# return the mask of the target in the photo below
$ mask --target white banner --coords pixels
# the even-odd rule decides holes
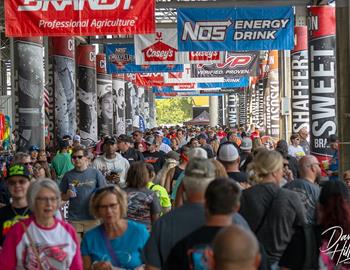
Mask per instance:
[[[135,51],[135,61],[137,65],[154,64],[186,64],[193,63],[191,64],[200,63],[221,63],[225,60],[225,55],[223,51],[187,52],[178,52],[177,32],[177,28],[169,28],[165,29],[157,29],[154,34],[134,35]]]

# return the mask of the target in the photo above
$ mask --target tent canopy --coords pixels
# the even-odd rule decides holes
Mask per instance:
[[[209,125],[209,113],[206,111],[204,111],[196,117],[191,120],[184,122],[184,125]]]

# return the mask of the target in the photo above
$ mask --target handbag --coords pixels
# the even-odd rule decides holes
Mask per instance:
[[[39,266],[39,270],[43,270],[44,269],[41,263],[39,252],[31,236],[28,231],[28,227],[22,222],[20,222],[24,230],[24,234],[26,234],[28,238],[32,249],[37,260]]]

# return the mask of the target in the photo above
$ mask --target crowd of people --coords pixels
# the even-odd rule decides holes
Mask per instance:
[[[129,136],[125,134],[103,137],[96,145],[89,147],[82,146],[80,135],[62,137],[57,141],[57,148],[50,152],[33,145],[27,152],[17,152],[8,167],[0,185],[0,269],[119,269],[154,270],[161,269],[226,270],[281,269],[285,270],[320,269],[349,269],[346,238],[350,233],[350,171],[346,171],[342,179],[338,174],[338,140],[333,134],[328,140],[331,158],[321,163],[310,152],[307,129],[303,128],[296,134],[292,134],[289,142],[272,138],[253,126],[246,129],[226,128],[170,127],[156,128],[143,132],[136,130]]]

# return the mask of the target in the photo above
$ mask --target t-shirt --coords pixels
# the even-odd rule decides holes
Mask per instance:
[[[129,269],[133,269],[143,264],[141,256],[142,250],[146,242],[149,237],[149,233],[144,225],[128,220],[128,226],[126,231],[119,237],[110,240],[113,250],[120,264],[113,266]],[[90,256],[92,262],[97,261],[106,261],[113,262],[105,242],[102,229],[103,224],[96,227],[86,232],[82,240],[81,249],[82,256]]]
[[[28,218],[30,214],[30,211],[28,207],[20,208],[14,208],[10,205],[8,205],[1,208],[0,209],[0,246],[2,246],[3,242],[4,241],[6,236],[9,231],[13,226],[15,224],[20,220]]]
[[[146,187],[155,192],[160,202],[161,207],[166,208],[170,208],[171,206],[171,202],[168,194],[166,190],[163,186],[157,184],[151,183],[153,182],[148,182]]]
[[[144,161],[153,165],[154,169],[156,173],[160,171],[161,167],[162,168],[165,161],[165,153],[162,151],[157,151],[152,153],[148,151],[146,151],[143,153],[144,157]]]
[[[32,217],[31,217],[23,221],[27,228],[26,234],[23,227],[20,223],[15,224],[8,234],[3,246],[3,249],[0,254],[0,269],[38,269],[38,262],[27,234],[29,234],[36,247],[37,252],[38,251],[41,263],[44,269],[64,269],[81,270],[83,269],[81,256],[79,246],[79,242],[74,228],[69,224],[60,220],[56,219],[54,225],[49,228],[45,228],[36,223]]]
[[[318,185],[311,182],[305,179],[297,179],[295,180],[290,182],[283,186],[286,188],[294,191],[298,193],[302,202],[305,206],[306,212],[307,223],[312,224],[316,224],[316,208],[318,200],[320,193],[320,188]]]
[[[128,208],[127,213],[128,219],[129,219],[145,224],[150,230],[151,224],[151,216],[155,214],[159,214],[161,212],[161,208],[159,200],[155,192],[152,191],[147,188],[134,188],[128,187],[124,189],[126,190],[128,197]]]
[[[190,203],[186,202],[185,204],[172,210],[161,217],[155,222],[152,228],[151,235],[144,248],[144,256],[146,264],[162,269],[164,266],[170,252],[177,242],[198,228],[205,224],[205,213],[203,204],[197,203]],[[249,229],[249,227],[245,220],[237,213],[233,215],[233,223],[241,226],[244,228]]]
[[[89,220],[94,219],[89,212],[89,201],[92,194],[96,189],[102,187],[106,185],[106,181],[101,172],[93,168],[90,167],[83,171],[78,171],[74,169],[70,171],[65,174],[60,185],[60,189],[62,193],[66,193],[69,188],[69,184],[73,184],[75,187],[77,196],[69,199],[68,215],[68,219],[72,221]]]
[[[203,226],[188,235],[177,243],[171,251],[166,263],[165,269],[170,270],[179,270],[177,269],[185,270],[189,269],[198,270],[206,270],[210,268],[206,263],[205,257],[207,252],[210,247],[213,240],[222,227],[217,227]]]
[[[130,164],[131,164],[137,161],[144,161],[144,157],[142,153],[139,151],[135,149],[130,147],[126,152],[122,153],[121,153],[124,158],[127,159]]]
[[[126,174],[130,166],[128,160],[124,158],[121,154],[117,153],[116,152],[116,157],[112,159],[108,159],[103,155],[95,159],[93,163],[93,167],[101,172],[104,177],[105,177],[111,173],[111,171],[118,172],[120,175],[120,184],[124,184],[125,182]]]
[[[247,174],[243,172],[227,172],[228,176],[234,180],[240,183],[245,182],[247,182]]]
[[[294,157],[299,158],[306,155],[305,154],[305,153],[302,147],[303,146],[297,145],[299,146],[289,145],[288,148],[288,154]]]
[[[278,261],[289,242],[294,232],[296,226],[304,225],[306,218],[305,209],[297,193],[288,189],[280,188],[274,183],[262,183],[254,186],[243,191],[241,199],[241,205],[240,212],[245,219],[246,219],[252,230],[256,235],[258,239],[264,247],[271,263]],[[265,214],[266,216],[264,221]]]
[[[70,171],[70,170],[74,169],[74,165],[72,163],[71,158],[71,154],[69,153],[57,153],[53,160],[52,161],[51,165],[52,167],[55,171],[58,178],[62,178],[66,172]]]

